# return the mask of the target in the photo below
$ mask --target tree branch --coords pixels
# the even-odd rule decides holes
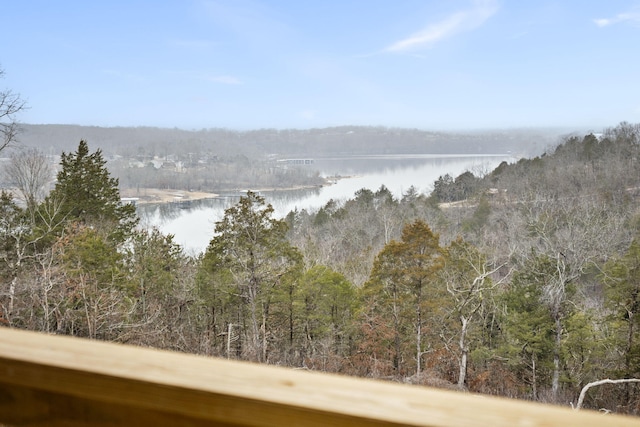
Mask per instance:
[[[592,387],[593,387],[605,384],[612,384],[631,383],[635,383],[640,382],[640,379],[631,378],[629,379],[617,379],[619,380],[604,379],[588,383],[582,389],[578,400],[576,405],[574,409],[579,410],[581,409],[587,391]]]

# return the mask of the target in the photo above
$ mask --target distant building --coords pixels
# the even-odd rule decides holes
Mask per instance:
[[[278,163],[282,163],[288,165],[311,165],[315,162],[314,161],[313,159],[282,159],[278,160]]]

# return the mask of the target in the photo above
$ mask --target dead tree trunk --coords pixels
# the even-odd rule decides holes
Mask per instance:
[[[640,382],[640,379],[631,378],[629,379],[620,379],[616,380],[606,379],[596,381],[586,384],[582,389],[579,396],[577,403],[574,408],[577,410],[581,409],[586,393],[591,387],[598,386],[604,384],[612,384],[631,383],[635,383]]]

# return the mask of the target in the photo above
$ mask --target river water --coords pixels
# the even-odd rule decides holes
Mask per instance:
[[[318,170],[333,183],[320,188],[297,190],[275,191],[261,191],[260,193],[274,208],[276,217],[281,218],[294,209],[314,211],[325,205],[331,199],[338,201],[353,198],[355,191],[365,188],[375,192],[384,184],[398,199],[412,186],[422,193],[430,193],[434,183],[441,175],[450,174],[453,178],[468,170],[477,176],[491,171],[502,161],[512,162],[516,160],[509,155],[415,155],[404,155],[345,156],[315,159],[312,165],[302,166]],[[180,244],[188,254],[198,254],[206,248],[214,233],[215,223],[223,217],[225,209],[237,203],[241,193],[222,194],[217,198],[191,202],[187,205],[182,204],[142,205],[137,208],[143,227],[156,227],[164,233],[169,233],[175,235],[175,242]]]

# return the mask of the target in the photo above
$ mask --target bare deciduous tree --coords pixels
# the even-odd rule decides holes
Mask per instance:
[[[18,123],[15,116],[26,107],[25,101],[22,100],[19,95],[7,89],[0,91],[0,152],[14,142],[19,129]],[[4,70],[0,69],[0,78],[4,77]]]
[[[446,248],[445,265],[440,274],[446,285],[447,291],[450,295],[452,300],[449,316],[459,320],[458,345],[458,362],[459,372],[457,385],[460,389],[466,387],[466,382],[470,347],[469,342],[470,328],[477,327],[482,321],[482,312],[490,299],[489,296],[510,274],[504,276],[495,282],[490,279],[506,264],[498,265],[492,265],[478,249],[462,239],[458,239]]]
[[[11,160],[5,170],[7,177],[21,195],[25,203],[32,213],[38,203],[42,201],[46,195],[48,183],[53,179],[53,168],[48,158],[38,150],[33,148],[18,151],[11,156]]]

